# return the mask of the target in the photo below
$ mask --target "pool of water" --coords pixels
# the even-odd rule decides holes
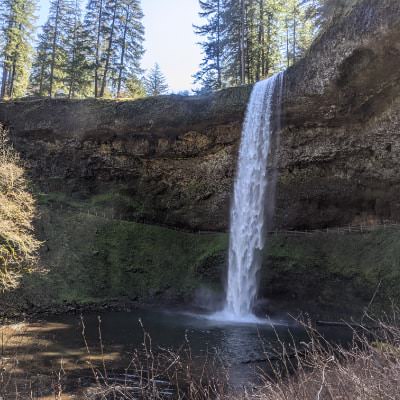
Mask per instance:
[[[75,378],[85,374],[90,376],[90,371],[87,367],[88,358],[92,357],[99,361],[99,355],[102,344],[107,366],[110,370],[122,373],[129,363],[131,354],[137,349],[142,349],[144,331],[151,337],[153,351],[157,352],[159,348],[176,350],[189,343],[193,360],[200,364],[205,358],[216,357],[229,373],[229,382],[231,386],[239,387],[259,382],[260,373],[267,367],[266,357],[279,353],[283,342],[289,349],[295,345],[301,347],[310,340],[309,335],[304,328],[293,321],[259,321],[259,323],[239,323],[223,322],[209,316],[185,312],[145,309],[140,309],[129,312],[105,312],[97,314],[87,314],[83,316],[84,335],[81,316],[69,315],[49,317],[43,320],[27,324],[26,329],[20,332],[25,358],[19,362],[19,369],[29,376],[29,370],[45,375],[61,369]],[[351,331],[341,328],[325,328],[318,332],[330,343],[347,343],[352,339]]]
[[[237,323],[220,321],[205,315],[174,311],[142,309],[129,312],[110,312],[99,314],[88,314],[83,317],[85,328],[85,335],[88,345],[95,347],[99,342],[99,325],[101,329],[102,342],[105,348],[119,348],[121,352],[128,352],[136,348],[140,348],[143,342],[143,332],[147,332],[151,336],[153,349],[160,347],[164,348],[177,349],[186,342],[190,343],[191,352],[194,357],[202,357],[208,354],[217,354],[224,364],[243,371],[248,379],[248,365],[259,363],[266,359],[267,355],[274,355],[281,347],[281,343],[286,343],[288,347],[309,341],[309,335],[303,327],[293,321],[278,320],[272,321],[261,321],[257,323]],[[57,341],[61,347],[70,347],[73,342],[77,345],[82,344],[82,330],[80,316],[62,316],[50,319],[49,322],[56,322],[64,324],[68,327],[53,335],[53,341]],[[328,342],[343,343],[350,341],[351,332],[342,328],[326,328],[318,331]]]

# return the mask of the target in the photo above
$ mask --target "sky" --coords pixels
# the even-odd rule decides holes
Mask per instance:
[[[194,87],[192,75],[196,72],[201,61],[201,50],[197,43],[199,39],[193,32],[192,24],[199,24],[201,20],[198,16],[199,0],[142,0],[142,6],[145,16],[143,21],[145,28],[145,45],[146,52],[142,61],[142,67],[148,71],[157,61],[162,71],[166,77],[170,90],[174,92],[189,90]],[[50,0],[39,0],[40,7],[38,24],[43,25],[46,19]]]

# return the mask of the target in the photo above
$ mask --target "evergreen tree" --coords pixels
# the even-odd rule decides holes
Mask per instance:
[[[140,62],[144,52],[143,44],[144,38],[144,27],[142,23],[143,15],[139,0],[126,0],[122,3],[122,7],[118,21],[120,27],[119,31],[120,35],[117,41],[119,48],[119,62],[117,66],[118,72],[117,85],[117,97],[119,97],[122,89],[126,88],[126,84],[128,80],[132,81],[143,72],[140,66]]]
[[[140,62],[144,52],[143,44],[144,38],[144,28],[142,23],[143,13],[141,7],[140,0],[89,0],[85,22],[90,45],[89,60],[93,72],[94,90],[95,97],[104,97],[106,92],[112,91],[115,95],[119,96],[126,89],[126,81],[134,76],[140,76],[143,72],[140,67]]]
[[[143,80],[140,79],[135,76],[133,76],[126,79],[125,86],[126,87],[125,91],[126,95],[120,97],[128,97],[133,99],[142,98],[146,97],[146,89],[144,85]]]
[[[247,20],[248,27],[247,31],[246,52],[246,81],[251,83],[265,78],[279,69],[280,59],[280,22],[282,10],[282,6],[280,0],[257,0],[250,2],[248,7]]]
[[[195,27],[195,32],[206,39],[201,44],[203,49],[204,57],[199,71],[194,77],[203,84],[201,92],[218,89],[218,72],[224,84],[231,85],[253,83],[293,64],[305,54],[317,32],[318,20],[321,10],[321,1],[330,3],[334,0],[220,0],[199,0],[202,11],[201,16],[206,19],[206,23],[199,27]],[[220,43],[218,57],[220,68],[216,68],[216,43]],[[220,33],[216,41],[216,32]]]
[[[93,74],[92,79],[93,79],[94,95],[97,99],[99,95],[99,88],[101,84],[100,78],[101,72],[101,58],[103,47],[107,21],[104,15],[105,0],[89,0],[87,5],[84,23],[86,30],[86,35],[88,42],[89,49],[88,50],[88,59],[89,65]]]
[[[49,81],[50,71],[49,66],[51,62],[51,43],[47,40],[51,35],[51,27],[46,24],[42,29],[42,31],[39,35],[38,40],[38,45],[36,49],[36,53],[31,73],[30,82],[31,91],[36,94],[40,96],[46,96],[49,92]]]
[[[287,67],[295,64],[298,59],[302,57],[311,44],[315,33],[315,21],[313,21],[313,16],[312,8],[315,4],[315,2],[304,0],[287,0],[284,7],[286,36],[285,40],[286,48],[286,63]]]
[[[203,60],[200,66],[200,71],[194,75],[195,83],[201,83],[203,89],[210,91],[222,88],[223,84],[222,80],[223,68],[223,0],[200,0],[201,11],[199,15],[208,21],[202,26],[194,26],[195,33],[206,38],[201,44],[203,53]]]
[[[78,0],[75,1],[74,13],[71,20],[72,28],[68,30],[68,35],[66,39],[66,43],[67,61],[64,67],[65,85],[68,90],[68,97],[70,98],[79,95],[88,95],[91,82],[89,61],[87,56],[89,51],[88,39],[81,20],[81,10]]]
[[[36,0],[3,0],[0,7],[0,20],[2,23],[2,27],[0,35],[0,53],[2,61],[2,78],[0,94],[1,98],[8,97],[19,97],[25,94],[28,83],[28,75],[31,64],[31,56],[32,50],[31,45],[33,38],[36,4]]]
[[[278,68],[280,56],[280,24],[282,9],[282,4],[281,0],[245,0],[241,1],[227,0],[225,4],[224,16],[225,36],[225,55],[226,65],[225,72],[227,81],[233,84],[241,84],[254,82],[267,76]]]
[[[307,17],[307,8],[308,2],[304,0],[287,0],[284,7],[285,35],[285,52],[286,66],[289,67],[297,62],[297,60],[302,57],[305,51],[310,46],[313,35],[312,32],[313,27],[310,20]]]
[[[230,85],[245,84],[245,67],[244,62],[245,28],[244,24],[245,20],[243,13],[245,13],[245,0],[225,0],[223,16],[224,34],[224,59],[225,63],[224,74],[224,78]]]
[[[59,90],[68,92],[68,87],[66,84],[66,76],[65,71],[68,64],[68,43],[70,39],[74,34],[74,18],[76,5],[74,0],[52,0],[50,4],[49,16],[40,36],[35,63],[31,80],[33,88],[41,94],[44,94],[43,89],[51,97]]]
[[[99,96],[104,98],[108,77],[111,69],[110,64],[116,52],[116,37],[118,33],[117,31],[119,27],[117,22],[118,14],[117,15],[119,5],[121,0],[105,0],[104,15],[104,21],[108,21],[103,27],[104,36],[106,39],[106,48],[102,56],[102,60],[104,65],[100,91]]]
[[[168,93],[168,86],[165,78],[161,71],[160,67],[157,62],[149,72],[145,79],[145,86],[146,92],[148,96],[156,96]]]

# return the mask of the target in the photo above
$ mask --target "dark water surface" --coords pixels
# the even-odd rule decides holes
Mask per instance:
[[[293,322],[277,321],[272,325],[266,321],[259,324],[241,324],[227,323],[211,320],[205,317],[183,312],[174,312],[144,309],[130,312],[107,312],[99,314],[88,314],[83,317],[85,328],[85,337],[89,347],[95,349],[99,349],[99,316],[101,320],[101,335],[105,353],[114,353],[114,366],[118,364],[122,371],[124,362],[129,362],[129,356],[135,348],[141,348],[143,341],[143,329],[151,336],[153,349],[164,348],[177,349],[188,340],[194,359],[203,360],[206,355],[217,355],[229,372],[231,383],[240,386],[246,383],[257,381],[260,372],[266,365],[267,354],[272,355],[282,347],[280,343],[286,343],[289,347],[295,344],[301,347],[303,342],[307,343],[310,339],[305,329]],[[37,335],[48,339],[51,343],[49,350],[56,348],[58,356],[68,357],[68,354],[86,354],[85,346],[82,334],[82,324],[79,316],[64,315],[50,318],[41,323],[44,328],[48,325],[62,328],[45,330]],[[319,331],[326,340],[332,343],[347,343],[352,339],[351,331],[343,328],[326,328]]]

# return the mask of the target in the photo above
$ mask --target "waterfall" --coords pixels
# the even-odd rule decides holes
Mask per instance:
[[[273,124],[274,99],[280,103],[282,90],[283,74],[281,73],[266,80],[257,83],[254,87],[251,95],[243,128],[240,148],[237,174],[234,187],[234,195],[231,211],[229,257],[229,265],[226,306],[222,314],[225,318],[233,320],[247,320],[253,318],[252,308],[257,295],[258,284],[257,275],[261,267],[263,251],[267,234],[266,227],[268,200],[273,201],[275,188],[275,178],[268,177],[267,168],[272,138]]]

